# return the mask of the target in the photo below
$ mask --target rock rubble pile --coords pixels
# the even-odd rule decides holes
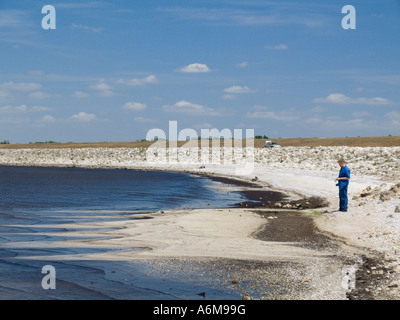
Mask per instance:
[[[286,147],[269,149],[255,148],[227,148],[223,147],[213,148],[163,148],[151,147],[149,148],[82,148],[76,149],[72,148],[58,149],[0,149],[0,164],[6,165],[53,166],[103,167],[129,168],[149,166],[153,164],[191,164],[205,167],[210,164],[234,164],[252,163],[270,168],[290,168],[310,170],[338,171],[337,160],[342,157],[347,161],[351,170],[359,175],[374,175],[389,181],[400,180],[400,147]]]

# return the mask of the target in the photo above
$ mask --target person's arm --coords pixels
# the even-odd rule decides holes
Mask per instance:
[[[350,172],[348,169],[344,171],[344,175],[345,173],[346,177],[340,177],[336,178],[336,181],[343,180],[350,180]]]

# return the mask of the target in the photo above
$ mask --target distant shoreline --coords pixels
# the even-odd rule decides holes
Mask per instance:
[[[375,137],[353,137],[331,138],[270,138],[254,139],[254,147],[261,148],[264,146],[266,140],[274,141],[284,147],[289,146],[297,147],[306,146],[310,147],[325,146],[337,146],[360,147],[385,147],[400,146],[400,136],[377,136]],[[6,144],[0,144],[0,149],[50,149],[73,148],[147,148],[152,145],[154,141],[129,141],[127,142],[76,142],[60,143],[56,142],[46,143]],[[178,141],[176,146],[180,147],[184,145],[187,141]],[[243,140],[243,146],[246,146],[246,140]],[[201,147],[201,143],[199,141],[199,147]],[[220,146],[224,146],[222,142]]]

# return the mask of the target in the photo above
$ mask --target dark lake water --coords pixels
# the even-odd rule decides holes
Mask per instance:
[[[81,211],[86,209],[84,219],[93,221],[102,215],[101,210],[108,210],[107,215],[112,211],[152,211],[179,208],[215,208],[232,206],[241,200],[242,196],[237,193],[226,193],[210,187],[217,183],[207,178],[195,176],[190,174],[125,170],[66,168],[16,167],[0,166],[0,299],[196,299],[200,297],[196,293],[211,289],[198,283],[173,279],[167,280],[149,276],[145,264],[120,261],[76,261],[65,259],[61,261],[53,261],[50,256],[97,252],[93,249],[77,248],[42,248],[40,244],[44,241],[63,240],[57,234],[57,229],[52,230],[55,236],[39,235],[48,224],[72,223],[81,218]],[[40,283],[45,275],[41,273],[42,267],[49,264],[57,270],[56,280],[57,289],[44,290]],[[233,299],[240,298],[238,294],[222,288],[213,288],[209,299]]]
[[[210,179],[182,173],[159,172],[128,170],[65,168],[17,167],[0,166],[0,192],[1,198],[0,211],[8,211],[74,209],[109,210],[136,210],[141,211],[180,208],[225,207],[232,205],[240,200],[238,195],[219,192],[207,186],[214,184]]]

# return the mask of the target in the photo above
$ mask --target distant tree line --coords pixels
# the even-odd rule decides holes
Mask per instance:
[[[0,142],[0,144],[10,144],[9,140],[4,140]]]
[[[54,143],[58,143],[55,141],[38,141],[36,142],[29,142],[29,144],[45,144]]]

